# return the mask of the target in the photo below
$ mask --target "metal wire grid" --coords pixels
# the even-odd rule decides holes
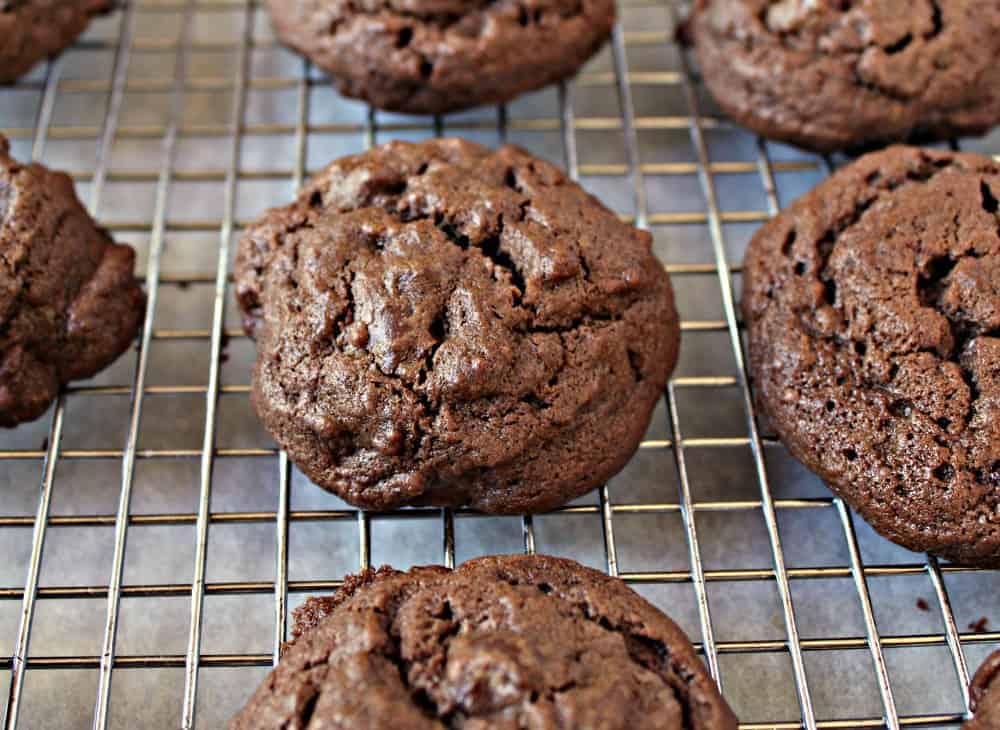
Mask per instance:
[[[179,725],[194,728],[201,668],[271,666],[286,635],[289,595],[335,590],[340,580],[289,580],[289,525],[298,521],[357,522],[359,568],[370,565],[372,550],[371,520],[383,517],[350,509],[291,510],[291,468],[284,454],[269,448],[218,448],[218,402],[222,395],[245,396],[250,386],[223,384],[219,360],[227,340],[244,334],[226,326],[228,270],[232,237],[244,222],[236,219],[238,183],[255,179],[304,181],[310,134],[360,131],[369,147],[379,134],[424,131],[428,126],[414,122],[382,123],[370,109],[363,124],[315,124],[310,119],[311,88],[321,83],[305,63],[297,77],[265,78],[252,74],[251,52],[268,44],[255,36],[255,0],[163,1],[137,6],[137,0],[127,0],[116,17],[115,41],[90,44],[114,51],[109,81],[62,79],[62,61],[51,62],[40,82],[25,82],[18,88],[41,91],[34,125],[7,131],[14,139],[30,139],[33,158],[42,158],[49,139],[97,140],[97,165],[74,176],[90,186],[89,207],[99,212],[107,181],[155,183],[155,210],[150,221],[109,223],[113,232],[149,234],[149,253],[144,276],[149,299],[131,383],[120,386],[70,386],[53,408],[44,445],[41,449],[4,448],[0,461],[40,461],[42,473],[35,516],[0,515],[0,528],[31,528],[31,549],[24,586],[0,588],[0,600],[22,603],[12,654],[0,662],[11,673],[4,726],[17,728],[28,673],[35,669],[96,668],[98,680],[92,727],[108,728],[113,670],[125,668],[184,667],[184,685]],[[495,122],[473,121],[447,125],[452,133],[493,126],[502,141],[510,130],[545,130],[559,133],[566,167],[573,177],[627,176],[636,225],[707,225],[713,260],[666,265],[674,278],[716,274],[722,301],[722,319],[683,320],[683,331],[727,334],[736,364],[736,376],[677,376],[670,382],[666,400],[669,438],[646,440],[641,449],[671,451],[676,467],[678,498],[639,504],[613,501],[613,489],[601,488],[596,504],[573,504],[555,513],[596,515],[601,522],[606,570],[634,584],[690,584],[694,591],[702,640],[697,645],[715,679],[722,681],[719,656],[742,653],[787,653],[791,663],[799,718],[744,723],[743,728],[889,727],[945,725],[961,721],[963,712],[900,716],[883,650],[890,647],[947,646],[961,687],[969,683],[964,648],[971,644],[1000,641],[1000,633],[959,633],[944,575],[969,571],[939,564],[931,557],[923,563],[864,565],[850,511],[836,498],[780,499],[773,497],[764,449],[781,447],[761,433],[746,376],[733,282],[740,266],[727,260],[724,224],[762,222],[779,210],[776,174],[816,168],[817,160],[772,161],[768,146],[758,141],[755,161],[712,162],[705,131],[727,127],[724,121],[702,114],[697,77],[682,53],[677,69],[649,72],[629,71],[628,47],[672,44],[670,28],[625,33],[619,26],[611,43],[612,71],[585,74],[574,84],[612,86],[621,113],[619,117],[576,116],[573,84],[559,87],[557,118],[512,119],[499,107]],[[817,720],[804,652],[869,650],[882,704],[882,715],[833,720]],[[273,652],[265,654],[208,654],[202,651],[205,595],[274,594]],[[52,526],[111,527],[114,533],[110,578],[106,585],[39,586],[47,529]],[[123,655],[115,651],[122,597],[190,597],[189,630],[185,654]],[[106,617],[99,655],[29,656],[33,620],[41,599],[106,598]],[[720,642],[709,599],[709,584],[733,581],[773,581],[779,596],[784,639]],[[191,584],[125,583],[123,569],[128,529],[140,525],[193,525],[196,536]],[[274,581],[207,582],[206,573],[209,527],[229,523],[273,523],[275,531]],[[615,517],[643,514],[678,514],[686,536],[689,570],[625,572],[619,568]],[[863,612],[864,636],[801,638],[792,601],[792,580],[851,578]],[[927,575],[945,628],[937,633],[884,636],[879,633],[868,585],[871,576]],[[772,564],[769,568],[705,569],[696,514],[756,512],[763,515]],[[50,515],[58,463],[86,459],[120,459],[122,473],[116,512],[106,514]],[[778,510],[831,510],[835,510],[849,552],[847,565],[788,568],[778,525]],[[198,511],[133,515],[131,506],[136,460],[199,459]],[[278,461],[277,508],[273,511],[211,512],[213,477],[218,460],[239,457]],[[201,448],[139,449],[139,432],[146,395],[204,396],[205,416]],[[759,499],[696,501],[687,462],[690,449],[750,448]],[[61,443],[67,417],[66,396],[129,396],[127,439],[120,449],[67,449]],[[745,415],[746,436],[684,437],[678,392],[735,387]],[[234,50],[232,44],[200,43],[192,35],[196,13],[238,10],[242,23],[234,78],[188,77],[187,64],[194,50]],[[173,340],[207,340],[210,352],[207,384],[194,386],[146,385],[153,342]],[[209,284],[214,292],[210,329],[166,329],[155,325],[159,285]],[[160,272],[166,237],[185,231],[219,234],[215,271],[171,276]],[[706,205],[705,212],[651,213],[647,199],[647,176],[696,176]],[[217,183],[224,195],[222,220],[171,220],[168,204],[173,182]],[[241,146],[248,135],[295,135],[293,168],[251,172],[240,170]],[[259,89],[295,89],[297,110],[295,125],[250,124],[246,118],[248,91]],[[693,162],[642,163],[638,130],[687,130],[695,154]],[[221,169],[184,173],[173,169],[180,140],[193,134],[219,137],[228,163]],[[767,210],[722,211],[716,176],[732,174],[756,177],[766,193]],[[625,164],[580,165],[577,146],[579,130],[621,131],[626,151]],[[112,170],[111,152],[116,139],[160,139],[160,160],[156,174]],[[100,126],[51,124],[59,96],[76,92],[108,95]],[[184,122],[185,94],[191,91],[232,91],[229,123],[196,125]],[[128,91],[169,92],[170,112],[166,125],[122,125]],[[689,113],[678,116],[636,115],[633,86],[680,88]],[[137,10],[181,17],[178,42],[136,41]],[[396,518],[441,519],[441,561],[450,567],[456,562],[455,514],[450,510],[415,509],[391,513]],[[172,52],[172,73],[159,79],[130,80],[128,70],[134,50]],[[524,551],[535,552],[535,523],[529,515],[521,519]],[[677,7],[657,0],[625,0],[622,10],[665,5],[676,22]],[[446,121],[436,117],[431,130],[442,134]]]

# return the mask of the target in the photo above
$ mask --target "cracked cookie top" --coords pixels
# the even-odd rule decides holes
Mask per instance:
[[[843,169],[795,203],[758,233],[746,255],[743,309],[750,336],[751,368],[757,395],[774,428],[793,454],[816,472],[883,534],[909,548],[972,564],[1000,566],[1000,165],[980,156],[896,147],[864,157]]]
[[[379,108],[412,113],[442,113],[488,103],[503,103],[522,93],[572,76],[609,38],[615,18],[615,0],[265,0],[279,38],[331,73],[342,94],[363,99]]]
[[[111,8],[111,0],[0,0],[0,84],[12,82],[27,72],[37,63],[61,51],[75,40],[86,28],[94,16]]]
[[[970,696],[975,717],[963,726],[963,730],[994,730],[1000,726],[1000,649],[991,654],[977,672],[971,683]]]
[[[470,504],[494,512],[536,511],[560,504],[596,486],[620,469],[636,447],[677,358],[679,331],[669,278],[651,253],[650,235],[627,225],[552,166],[510,146],[494,151],[456,139],[393,144],[335,162],[308,185],[294,205],[272,211],[250,228],[241,243],[236,266],[237,293],[247,329],[259,343],[252,397],[267,427],[313,481],[364,507],[383,508],[409,503]]]
[[[61,384],[91,376],[120,356],[134,337],[145,306],[142,292],[133,275],[134,253],[130,247],[115,244],[104,230],[98,228],[77,198],[70,177],[37,164],[22,165],[10,157],[7,140],[0,135],[0,426],[9,427],[41,416],[58,393]]]
[[[821,151],[869,147],[884,143],[984,133],[1000,120],[1000,84],[996,84],[994,67],[1000,55],[1000,3],[963,0],[856,0],[851,3],[831,0],[697,0],[689,27],[705,82],[723,111],[759,134]]]
[[[601,730],[736,730],[736,721],[683,633],[673,622],[616,579],[567,560],[541,556],[482,557],[451,571],[439,568],[416,568],[404,574],[386,568],[349,579],[334,599],[312,599],[296,612],[296,638],[286,649],[281,662],[233,722],[230,730],[286,727],[435,729],[570,728]]]

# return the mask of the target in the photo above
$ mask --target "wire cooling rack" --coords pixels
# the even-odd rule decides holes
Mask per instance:
[[[966,713],[968,672],[998,641],[1000,572],[960,570],[888,545],[792,460],[753,411],[736,305],[742,253],[756,226],[828,174],[832,162],[753,138],[721,118],[673,36],[680,9],[667,1],[624,0],[612,44],[570,85],[548,89],[504,107],[433,119],[384,114],[338,97],[319,73],[274,43],[264,11],[251,0],[130,0],[95,25],[74,49],[0,94],[0,124],[21,159],[35,158],[73,172],[83,199],[119,239],[135,245],[149,298],[138,347],[92,381],[68,387],[45,419],[0,436],[0,680],[6,728],[221,727],[276,661],[291,607],[312,593],[333,591],[345,574],[372,564],[456,563],[480,553],[536,550],[567,555],[618,575],[682,623],[747,728],[957,727]],[[654,232],[656,251],[675,280],[684,334],[681,363],[636,458],[610,485],[553,513],[523,518],[487,517],[460,510],[417,509],[375,514],[359,512],[308,483],[262,431],[247,405],[253,346],[240,330],[227,284],[239,228],[267,206],[285,204],[306,176],[333,158],[393,139],[458,133],[492,145],[511,140],[561,164],[627,219]],[[1000,135],[971,144],[984,152],[1000,153]]]

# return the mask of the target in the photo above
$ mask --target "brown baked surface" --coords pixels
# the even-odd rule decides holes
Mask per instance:
[[[94,16],[112,8],[112,0],[0,0],[0,84],[11,83],[27,72],[39,62],[59,53],[74,42],[86,29]]]
[[[479,105],[505,102],[518,95],[572,76],[609,39],[615,18],[615,0],[265,0],[279,39],[330,73],[343,95],[362,99],[381,109],[413,113],[443,113]]]
[[[746,253],[743,311],[749,334],[751,376],[759,402],[775,430],[794,456],[815,472],[883,535],[912,550],[929,552],[969,565],[1000,566],[1000,216],[1000,165],[985,157],[895,146],[864,157],[836,173],[761,229]]]
[[[1000,3],[963,0],[867,0],[863,2],[806,2],[802,0],[697,0],[687,35],[694,41],[703,78],[721,108],[738,122],[764,136],[821,151],[871,147],[887,143],[982,134],[1000,121],[1000,89],[995,69],[1000,53]]]
[[[461,139],[391,144],[335,162],[313,180],[290,207],[272,210],[248,229],[239,246],[235,272],[237,294],[248,332],[258,340],[251,398],[265,425],[294,461],[314,482],[367,509],[388,509],[406,504],[469,505],[489,512],[516,513],[550,510],[600,485],[623,467],[639,444],[678,355],[679,325],[669,278],[651,251],[651,235],[625,224],[553,166],[510,146],[494,152]]]
[[[673,622],[620,581],[568,560],[539,556],[484,557],[464,564],[453,572],[440,568],[416,568],[405,574],[387,568],[350,579],[334,599],[312,599],[296,612],[296,639],[286,647],[282,660],[231,724],[231,730],[260,730],[276,728],[389,728],[407,730],[462,727],[466,730],[573,728],[579,730],[735,730],[737,722],[685,636]]]
[[[7,140],[0,136],[0,426],[9,427],[40,417],[55,398],[62,384],[95,375],[126,350],[134,337],[144,310],[144,296],[133,275],[134,253],[129,246],[115,244],[107,233],[96,225],[77,198],[70,177],[37,164],[23,165],[10,158]]]

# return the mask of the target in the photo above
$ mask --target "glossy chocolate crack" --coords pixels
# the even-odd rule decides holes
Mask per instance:
[[[486,231],[474,240],[464,234],[462,222],[440,210],[415,210],[402,203],[409,187],[405,179],[379,181],[355,210],[378,208],[408,227],[416,227],[417,236],[423,234],[418,224],[422,221],[431,221],[450,243],[470,257],[480,256],[493,264],[493,280],[499,292],[512,285],[517,292],[512,305],[526,311],[530,317],[516,328],[520,334],[575,334],[582,328],[596,329],[621,320],[621,310],[635,303],[635,296],[621,297],[609,315],[604,311],[584,312],[564,325],[534,325],[538,313],[531,304],[524,301],[527,285],[519,263],[503,245],[505,229],[503,213],[497,216],[495,230]],[[454,287],[444,300],[429,327],[432,342],[426,351],[423,367],[412,377],[383,366],[375,357],[372,362],[387,377],[397,379],[424,407],[423,417],[433,420],[438,416],[441,395],[421,389],[432,373],[435,354],[448,337],[449,327],[447,302],[455,292]],[[333,321],[329,347],[343,352],[348,349],[365,349],[367,342],[367,326],[356,327],[355,286],[357,271],[352,260],[338,278],[336,289],[345,295]],[[297,289],[296,272],[299,266],[299,248],[293,233],[314,228],[314,223],[297,222],[287,229],[282,247],[290,252],[292,268],[289,282]],[[512,170],[504,176],[506,184],[522,198],[516,205],[518,212],[517,223],[523,223],[528,217],[532,202],[516,182],[511,184],[509,178],[517,178]],[[528,393],[519,400],[542,411],[551,405],[539,393]],[[367,240],[380,257],[386,256],[387,241],[380,235]],[[420,419],[413,424],[420,430],[409,445],[414,457],[424,445]],[[630,349],[629,356],[636,383],[643,379],[639,356]],[[322,192],[314,191],[309,196],[309,208],[321,210],[324,204]],[[585,253],[578,251],[583,281],[589,280],[589,272],[584,265]],[[342,216],[352,211],[340,208],[337,214]],[[511,403],[506,413],[516,408],[516,403]],[[418,169],[417,178],[427,173]]]

